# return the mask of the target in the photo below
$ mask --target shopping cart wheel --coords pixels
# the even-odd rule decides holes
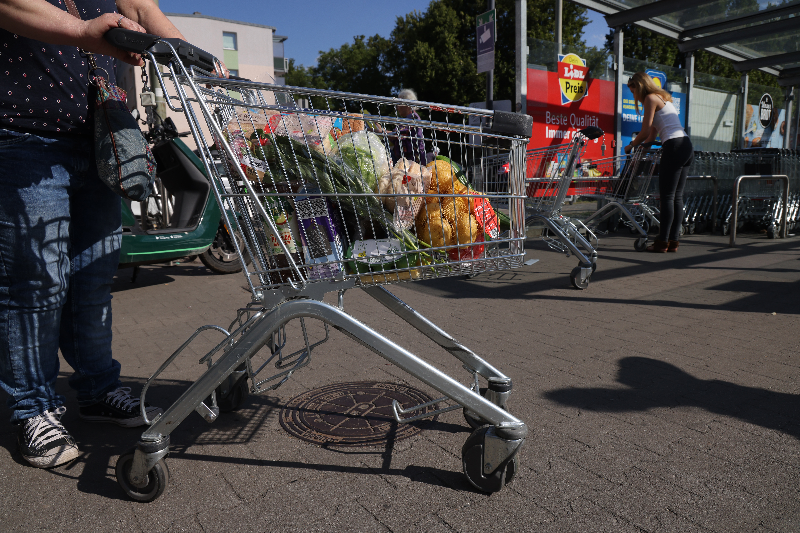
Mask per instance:
[[[229,391],[227,395],[222,395],[219,387],[217,390],[217,400],[220,411],[224,413],[235,411],[239,409],[243,404],[248,395],[249,391],[247,379],[247,375],[240,377]]]
[[[495,429],[490,424],[478,428],[468,437],[462,448],[462,460],[463,470],[470,483],[480,491],[490,493],[496,492],[512,481],[518,469],[518,459],[516,453],[488,475],[484,473],[484,450],[488,431]]]
[[[223,381],[221,385],[215,389],[217,402],[220,412],[226,413],[238,410],[243,404],[249,393],[246,369],[244,364],[238,367],[228,378],[228,382]],[[210,396],[205,402],[208,406],[212,405]]]
[[[572,270],[570,277],[573,287],[577,289],[582,290],[588,287],[590,282],[591,274],[590,274],[584,278],[582,276],[582,269],[579,265]]]
[[[647,246],[647,237],[641,237],[635,240],[634,247],[635,251],[640,252],[642,252],[646,250]]]
[[[120,456],[116,464],[115,470],[117,481],[128,496],[135,501],[146,502],[152,501],[159,497],[164,491],[168,483],[169,475],[169,471],[166,462],[161,458],[148,473],[148,482],[146,486],[141,488],[134,486],[131,482],[129,478],[135,451],[135,447],[124,454]]]

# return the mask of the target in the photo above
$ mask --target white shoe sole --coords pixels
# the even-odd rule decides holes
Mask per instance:
[[[79,456],[79,451],[77,446],[73,445],[69,445],[51,450],[46,456],[27,456],[23,454],[23,458],[32,465],[38,468],[50,468],[62,465],[72,461]]]

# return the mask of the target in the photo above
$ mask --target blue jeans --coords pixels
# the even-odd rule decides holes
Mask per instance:
[[[691,141],[688,136],[673,138],[663,143],[660,164],[659,186],[660,192],[660,222],[659,239],[664,242],[669,240],[678,241],[684,216],[683,194],[690,166],[693,162],[694,153]]]
[[[69,381],[81,406],[98,402],[108,392],[119,386],[120,364],[112,358],[111,284],[118,265],[121,236],[120,198],[104,185],[97,176],[92,139],[63,136],[51,138],[0,129],[0,385],[7,393],[12,422],[26,419],[63,404],[64,398],[54,391],[59,369],[58,349],[74,371]]]

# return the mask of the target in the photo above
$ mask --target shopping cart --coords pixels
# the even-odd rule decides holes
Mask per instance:
[[[652,225],[659,225],[657,214],[647,202],[650,181],[660,160],[660,148],[653,149],[651,145],[639,145],[628,155],[593,160],[590,167],[596,175],[580,180],[580,195],[605,201],[604,205],[582,223],[591,233],[588,237],[596,242],[597,225],[617,212],[625,218],[624,222],[633,232],[640,235],[634,243],[635,251],[644,251],[647,246],[647,229]]]
[[[135,449],[121,455],[116,465],[117,481],[133,500],[154,501],[164,490],[169,476],[165,462],[172,431],[194,410],[211,423],[221,412],[237,408],[245,394],[274,390],[309,362],[312,351],[328,339],[328,326],[334,327],[439,392],[443,397],[418,406],[393,405],[398,425],[458,408],[474,429],[462,448],[463,469],[470,483],[483,492],[496,492],[518,472],[517,453],[527,434],[527,426],[505,408],[512,380],[385,289],[384,284],[521,267],[524,256],[524,155],[531,128],[531,118],[523,115],[212,77],[216,58],[181,41],[116,30],[109,35],[117,45],[167,67],[167,72],[155,71],[169,107],[185,114],[219,204],[225,206],[226,228],[243,236],[236,244],[253,301],[238,312],[230,327],[202,326],[162,364],[143,387],[141,402],[156,378],[203,332],[219,332],[223,339],[199,360],[209,368],[170,407],[148,424]],[[343,312],[344,292],[359,287],[457,358],[470,375],[468,387]],[[421,128],[425,143],[442,153],[429,170],[403,158],[393,166],[387,154],[398,126]],[[504,154],[510,165],[506,188],[490,192],[467,182],[457,161],[477,161],[483,153]],[[213,143],[224,155],[231,186],[226,192],[208,146]],[[287,354],[287,323],[294,321],[291,329],[302,331],[299,350]],[[309,318],[323,322],[326,336],[314,343],[305,324]],[[400,105],[413,106],[425,121],[402,119],[395,109]],[[468,115],[477,115],[491,126],[469,126]],[[502,235],[497,227],[500,214],[509,221],[509,229]],[[338,293],[337,306],[322,301],[327,293]],[[415,157],[422,158],[416,140],[411,139]],[[299,98],[311,103],[309,108],[297,108]],[[496,211],[502,203],[508,213]]]
[[[545,224],[541,237],[551,248],[567,255],[574,254],[579,260],[579,265],[572,270],[570,277],[573,286],[578,289],[585,289],[589,284],[591,275],[596,268],[597,253],[571,218],[562,215],[561,210],[574,178],[578,162],[583,151],[587,140],[593,140],[604,134],[598,127],[590,127],[576,133],[569,142],[553,146],[528,150],[526,156],[526,226],[538,220]]]

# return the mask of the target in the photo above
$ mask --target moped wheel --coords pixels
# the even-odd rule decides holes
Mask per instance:
[[[213,272],[221,274],[226,274],[239,272],[243,269],[232,240],[228,232],[223,223],[220,223],[218,231],[212,244],[208,250],[200,255],[201,262]],[[244,240],[237,231],[236,237],[240,250],[244,250]],[[246,257],[245,264],[251,263],[249,257]]]
[[[132,449],[119,457],[115,469],[116,477],[119,484],[128,496],[135,501],[144,502],[149,502],[154,500],[160,496],[164,491],[168,483],[169,475],[169,471],[165,461],[162,459],[158,461],[148,473],[148,483],[145,487],[141,488],[135,486],[131,483],[129,478],[134,456],[135,449]]]

